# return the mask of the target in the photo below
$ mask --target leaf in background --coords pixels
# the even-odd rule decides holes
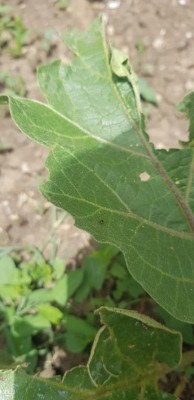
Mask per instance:
[[[4,333],[6,338],[6,346],[9,352],[15,357],[17,357],[27,353],[31,350],[32,350],[32,340],[31,336],[27,335],[28,336],[20,336],[18,335],[19,329],[16,333],[14,327],[15,326],[4,329]]]
[[[115,307],[115,301],[109,296],[105,296],[107,297],[91,297],[90,302],[90,303],[92,307],[92,308],[90,309],[95,310],[100,307],[103,306],[111,307]],[[121,306],[120,308],[122,308]]]
[[[36,284],[36,285],[40,287],[46,285],[47,285],[51,282],[52,278],[52,270],[51,266],[44,261],[37,264],[35,263],[31,263],[33,264],[29,265],[29,273],[32,279]]]
[[[190,345],[194,344],[193,327],[191,324],[185,323],[176,319],[159,306],[157,306],[156,309],[156,313],[161,317],[168,328],[173,329],[180,332],[181,333],[183,338],[183,342]]]
[[[49,320],[39,313],[38,313],[34,315],[27,315],[22,318],[23,322],[27,324],[30,328],[31,330],[31,334],[35,334],[40,331],[44,329],[48,329],[51,328],[51,325]]]
[[[74,271],[71,271],[63,276],[56,284],[54,288],[52,290],[52,294],[56,302],[62,306],[64,306],[69,298],[71,297],[81,284],[83,280],[83,271],[82,269],[78,269]]]
[[[189,322],[194,322],[194,192],[194,156],[192,147],[167,151],[154,149],[146,134],[135,76],[125,60],[121,60],[122,66],[122,77],[117,76],[111,69],[111,49],[106,46],[101,20],[97,19],[87,31],[81,34],[74,31],[66,36],[66,42],[76,55],[71,65],[65,65],[59,60],[39,69],[38,77],[40,86],[50,105],[15,97],[1,96],[1,103],[9,102],[12,117],[18,127],[30,137],[51,149],[46,165],[51,175],[42,188],[43,193],[51,202],[71,213],[79,227],[88,231],[99,241],[114,245],[123,252],[130,273],[157,302],[178,319]],[[191,106],[189,116],[194,115]],[[192,141],[193,130],[188,140]],[[192,94],[189,98],[193,105]]]
[[[65,335],[66,339],[66,346],[69,351],[73,353],[78,353],[83,351],[86,347],[86,346],[92,342],[96,334],[97,330],[94,326],[91,325],[86,321],[80,318],[74,316],[68,315],[67,315],[63,321],[64,326],[66,330],[67,331]]]
[[[0,285],[6,285],[19,284],[19,273],[13,260],[9,255],[2,257],[0,260]]]
[[[128,293],[129,295],[132,299],[136,299],[141,295],[144,293],[144,292],[141,286],[129,275],[130,276],[126,276],[126,278],[121,280],[121,279],[116,282],[116,287],[113,291],[113,296],[115,300],[120,300],[124,293]]]
[[[127,276],[128,272],[125,266],[124,266],[117,261],[115,262],[114,262],[111,268],[110,275],[118,279],[125,279]]]
[[[140,94],[143,100],[156,106],[158,106],[158,103],[155,92],[154,91],[149,85],[144,78],[138,78],[138,82]]]
[[[44,316],[40,313],[35,314],[37,315],[27,315],[23,317],[15,316],[6,332],[6,341],[10,336],[10,341],[11,339],[13,343],[16,343],[16,348],[17,346],[19,350],[19,354],[23,354],[27,352],[31,349],[32,345],[31,339],[32,335],[33,335],[42,330],[50,328],[51,326],[49,319]],[[9,334],[7,336],[7,334],[9,330]],[[15,354],[15,352],[12,353]]]
[[[48,303],[54,301],[55,301],[55,294],[53,293],[53,289],[38,289],[33,291],[32,291],[29,296],[26,297],[25,309],[29,309],[37,305],[38,304],[44,303]]]
[[[4,302],[8,303],[19,298],[21,294],[20,280],[20,276],[19,271],[17,268],[11,256],[6,255],[0,258],[0,298],[2,298]]]
[[[116,255],[118,253],[118,249],[105,245],[107,246],[101,246],[98,250],[93,252],[87,257],[83,263],[82,268],[84,275],[82,283],[76,292],[74,298],[75,301],[79,302],[83,302],[89,295],[93,289],[99,290],[102,288],[104,281],[106,277],[106,273],[109,265],[111,261]]]
[[[33,324],[29,323],[24,316],[24,318],[16,315],[13,319],[11,325],[10,323],[10,328],[13,335],[23,341],[25,337],[32,336],[32,335],[35,331]],[[30,318],[32,317],[34,316],[30,316]]]
[[[144,293],[143,287],[139,285],[128,272],[127,270],[125,261],[121,253],[117,258],[112,264],[110,271],[111,276],[112,276],[117,279],[116,280],[115,284],[115,288],[113,291],[113,296],[115,300],[119,300],[122,296],[124,293],[128,293],[131,298],[136,299],[141,295]]]
[[[57,257],[59,258],[55,258],[54,262],[53,260],[53,266],[52,264],[53,270],[53,275],[52,273],[53,278],[57,280],[61,278],[63,275],[65,271],[66,266],[65,265],[64,259]]]
[[[0,298],[6,303],[8,303],[12,301],[12,300],[16,300],[20,298],[21,296],[21,288],[17,285],[1,285],[0,283]]]
[[[56,325],[59,324],[60,321],[63,316],[63,313],[57,308],[49,304],[41,304],[36,307],[36,308],[41,316],[51,322],[51,323]]]
[[[46,399],[59,400],[63,398],[67,400],[77,400],[79,395],[79,400],[99,399],[100,400],[136,400],[141,397],[142,400],[163,400],[164,398],[168,400],[176,400],[175,396],[165,393],[160,392],[157,386],[157,382],[161,375],[161,367],[164,374],[164,364],[167,365],[166,371],[178,365],[180,359],[181,337],[179,333],[171,331],[158,323],[150,319],[135,312],[124,311],[116,309],[102,308],[99,311],[101,320],[104,325],[96,336],[89,361],[86,367],[78,367],[66,373],[62,383],[55,379],[45,380],[43,378],[27,376],[24,371],[20,370],[2,372],[0,376],[0,386],[1,400],[23,400],[21,396],[25,392],[25,399],[32,400],[37,398]]]

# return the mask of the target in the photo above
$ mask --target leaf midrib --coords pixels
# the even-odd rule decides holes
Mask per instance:
[[[98,208],[99,209],[128,217],[138,220],[142,223],[152,227],[156,229],[167,233],[171,235],[179,237],[186,240],[193,240],[193,234],[184,231],[180,232],[168,227],[166,227],[144,218],[130,211],[126,213],[121,211],[110,209],[96,204],[85,199],[80,199],[62,192],[63,195],[69,198],[79,201],[83,201]],[[87,138],[96,140],[98,142],[102,142],[107,145],[131,154],[131,153],[145,158],[151,159],[143,153],[134,152],[129,149],[124,148],[107,140],[101,138],[93,134],[89,131],[85,129],[78,124],[56,110],[49,105],[44,104],[36,100],[31,100],[29,101],[40,105],[47,108],[57,115],[58,115],[63,119],[75,127],[80,131],[87,135]],[[52,130],[46,129],[46,131],[53,134],[53,132],[57,136],[64,138],[70,138],[73,140],[83,140],[85,137],[72,137],[66,136],[56,131]],[[24,108],[20,107],[21,112],[28,118],[33,126],[39,130],[43,128],[42,127],[34,123],[34,121],[26,114]],[[21,131],[21,127],[17,123],[12,112],[12,118],[14,119],[17,126]],[[17,102],[17,96],[12,96]],[[63,145],[58,145],[56,146],[61,147],[64,149]],[[59,189],[57,185],[52,181],[55,186]],[[48,143],[41,141],[46,145]],[[27,99],[21,99],[25,101]],[[73,156],[72,152],[70,156]],[[56,195],[58,193],[52,193]]]
[[[130,117],[127,109],[125,104],[122,100],[121,96],[118,90],[113,83],[111,78],[110,80],[115,92],[120,99],[119,103],[120,103],[130,123],[132,123],[134,128],[136,131],[146,150],[148,157],[151,161],[153,165],[162,177],[173,194],[177,203],[186,219],[186,221],[192,232],[193,237],[194,239],[194,216],[189,206],[185,203],[184,199],[178,191],[172,180],[169,177],[166,171],[162,165],[153,153],[151,147],[148,142],[143,135],[141,130],[135,123],[135,127],[133,122]],[[106,44],[105,35],[105,30],[103,25],[102,34],[102,39],[105,57],[107,64],[107,69],[109,72],[110,77],[112,77],[112,72],[109,61],[108,56],[108,52]],[[140,124],[142,125],[143,120]]]
[[[94,69],[84,61],[78,51],[74,51],[74,53],[80,60],[90,72],[91,74],[100,76],[103,79],[109,81],[118,99],[119,103],[124,111],[130,123],[135,130],[139,137],[146,151],[147,155],[142,153],[135,152],[131,149],[127,149],[94,135],[90,132],[87,131],[87,135],[88,134],[95,139],[103,143],[108,144],[118,150],[125,151],[135,155],[147,158],[151,161],[153,166],[158,172],[163,179],[173,195],[174,195],[176,203],[177,203],[182,213],[184,218],[192,233],[192,238],[194,238],[194,217],[192,211],[189,206],[181,195],[174,183],[170,178],[167,173],[165,169],[153,152],[149,143],[145,138],[140,128],[130,116],[118,90],[112,80],[112,72],[109,61],[109,55],[106,43],[105,34],[104,24],[102,24],[102,28],[103,28],[100,32],[102,38],[102,42],[103,46],[107,69],[109,75],[109,79]],[[187,197],[188,195],[188,191],[190,188],[188,183],[187,190]],[[86,129],[79,127],[83,130]],[[143,123],[140,121],[140,125]]]

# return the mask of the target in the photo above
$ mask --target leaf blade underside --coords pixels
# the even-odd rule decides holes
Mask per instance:
[[[43,194],[52,202],[58,206],[65,209],[73,215],[77,226],[90,232],[98,241],[113,244],[123,252],[130,273],[158,303],[178,319],[189,322],[194,322],[194,203],[194,151],[190,145],[180,150],[155,150],[145,131],[144,120],[139,108],[133,73],[125,61],[122,71],[122,78],[114,74],[111,68],[111,50],[107,47],[101,22],[97,20],[83,35],[73,33],[65,39],[76,56],[70,66],[57,61],[39,69],[38,77],[41,89],[50,104],[45,105],[38,102],[14,97],[9,97],[11,115],[18,127],[31,138],[51,148],[51,151],[46,164],[50,173],[49,179],[42,187]]]
[[[124,400],[155,400],[170,399],[175,400],[174,396],[160,391],[157,386],[158,379],[161,377],[164,371],[168,371],[179,363],[181,351],[181,336],[178,332],[172,331],[149,318],[132,311],[127,311],[102,307],[98,312],[100,313],[101,321],[104,325],[96,336],[88,363],[86,367],[77,367],[67,372],[64,377],[62,382],[56,379],[44,379],[38,376],[32,377],[26,374],[21,370],[0,372],[0,388],[1,400],[23,400],[46,399],[59,400],[63,399],[70,400],[77,400],[79,392],[79,400],[118,400],[121,398]]]

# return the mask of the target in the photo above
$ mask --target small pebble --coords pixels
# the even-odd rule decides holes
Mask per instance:
[[[120,1],[109,1],[107,5],[108,8],[111,9],[116,9],[120,7]]]
[[[18,201],[17,204],[20,209],[28,200],[28,197],[26,193],[22,192],[24,193],[20,193],[18,197]]]
[[[163,36],[167,35],[166,34],[166,29],[162,28],[160,31],[160,35]]]
[[[186,39],[191,39],[193,37],[193,33],[191,31],[187,31],[185,34]]]
[[[49,202],[45,202],[44,205],[44,207],[46,210],[50,208],[51,207],[51,203]]]
[[[162,95],[158,93],[156,93],[156,97],[159,104],[163,99]]]
[[[19,216],[17,214],[13,214],[10,216],[10,220],[14,221],[18,221],[19,220]]]
[[[183,6],[187,4],[187,0],[177,0],[178,4],[183,5]]]
[[[1,204],[2,204],[3,207],[9,207],[9,201],[7,200],[3,200]]]
[[[107,28],[107,30],[108,34],[112,36],[113,34],[114,36],[114,27],[111,25],[110,24]]]
[[[21,169],[23,173],[30,173],[30,169],[27,163],[25,162],[24,161],[21,165]]]
[[[155,68],[153,64],[144,64],[143,67],[143,73],[145,76],[152,77],[154,74]]]
[[[21,8],[19,9],[23,9],[22,10],[26,8],[27,5],[25,3],[21,3],[19,7]]]
[[[159,49],[162,48],[163,44],[164,46],[164,42],[163,38],[159,37],[157,38],[153,41],[152,45],[155,49]]]
[[[127,55],[129,51],[129,50],[128,46],[122,46],[122,49],[121,49],[123,53],[125,53]]]
[[[189,80],[185,83],[185,87],[186,91],[193,91],[194,89],[194,82],[190,80]]]
[[[177,49],[181,51],[181,50],[185,50],[188,46],[188,42],[185,40],[181,40],[178,45],[177,48]]]

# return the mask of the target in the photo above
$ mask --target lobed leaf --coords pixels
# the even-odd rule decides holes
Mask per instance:
[[[40,87],[49,104],[45,105],[39,102],[11,96],[1,98],[1,102],[9,101],[11,115],[17,126],[28,136],[51,149],[46,165],[50,172],[49,178],[42,188],[42,192],[50,201],[72,214],[77,226],[90,232],[98,241],[114,245],[123,252],[130,273],[157,302],[176,318],[188,322],[194,322],[194,178],[194,155],[192,146],[193,130],[193,93],[187,97],[187,105],[181,107],[186,110],[191,120],[190,141],[183,149],[156,150],[149,140],[145,127],[137,86],[137,79],[125,56],[107,46],[101,20],[97,20],[84,34],[73,32],[66,37],[66,42],[76,55],[70,66],[57,61],[39,69],[38,76]]]
[[[78,367],[66,373],[62,382],[55,380],[45,380],[39,377],[30,377],[22,370],[0,372],[0,394],[1,400],[25,400],[46,399],[59,400],[63,399],[70,400],[77,400],[79,392],[79,400],[116,400],[120,399],[125,400],[160,400],[164,399],[171,400],[176,400],[174,396],[169,394],[160,392],[157,386],[157,382],[164,372],[177,365],[180,359],[181,335],[177,332],[173,332],[156,322],[135,312],[108,308],[103,307],[99,311],[101,320],[104,325],[96,336],[89,361],[86,367]]]

